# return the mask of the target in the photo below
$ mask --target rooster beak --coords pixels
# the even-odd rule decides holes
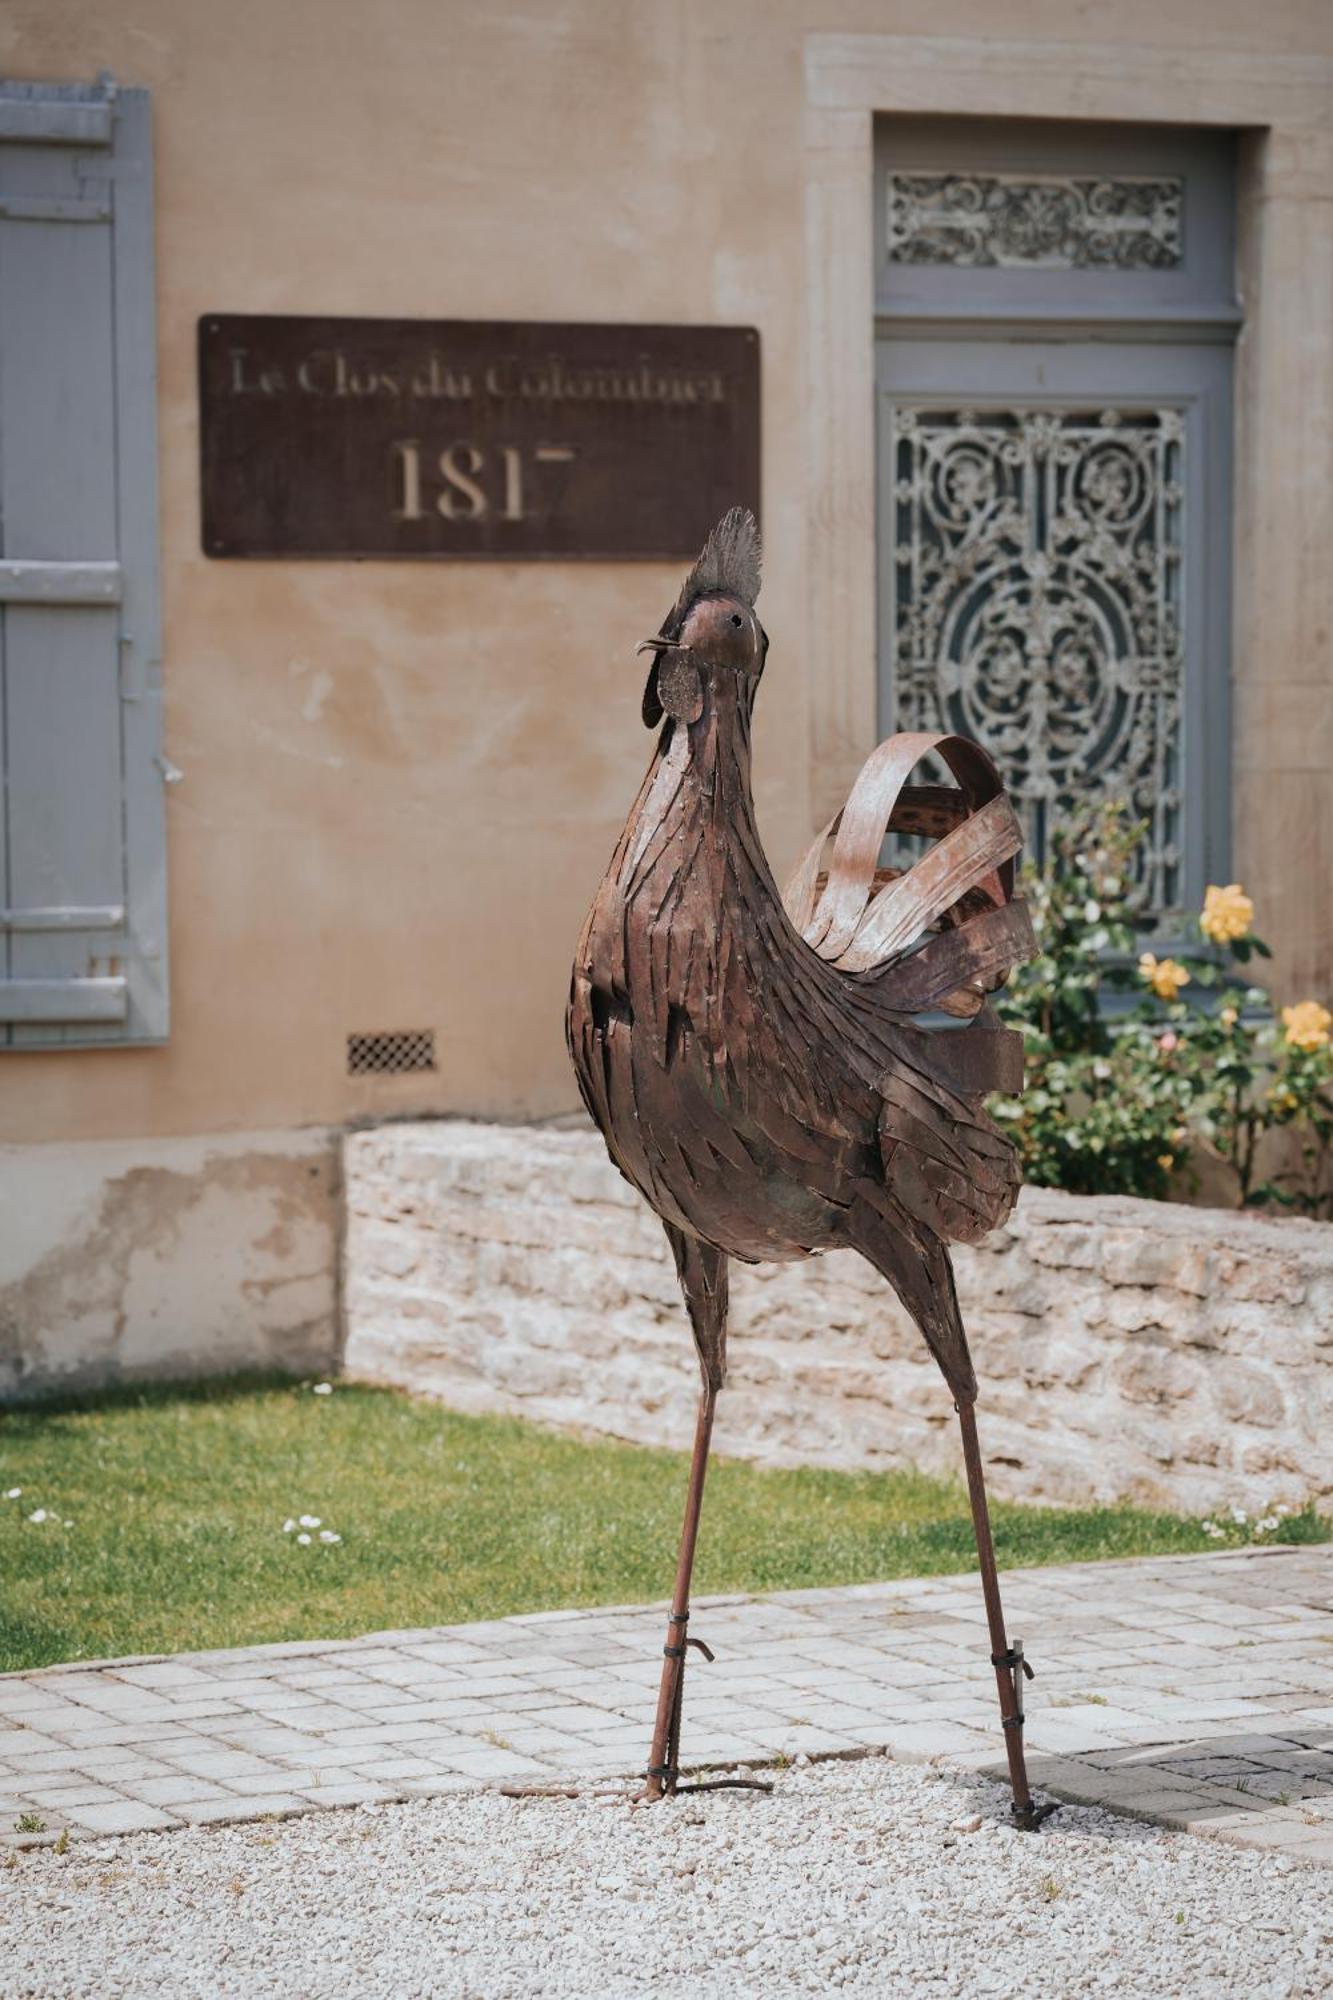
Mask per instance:
[[[662,636],[657,636],[643,640],[636,648],[636,655],[646,650],[659,652],[672,649],[674,642]]]

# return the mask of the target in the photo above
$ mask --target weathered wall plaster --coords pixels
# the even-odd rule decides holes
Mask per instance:
[[[960,1293],[983,1391],[979,1422],[995,1491],[1053,1501],[1129,1498],[1188,1511],[1333,1496],[1333,1227],[1029,1188],[1010,1224],[980,1247],[955,1253]],[[355,1375],[436,1393],[457,1409],[517,1413],[652,1444],[687,1444],[697,1381],[686,1322],[660,1225],[608,1164],[599,1138],[587,1131],[442,1122],[381,1128],[349,1135],[344,1144],[346,1365]],[[852,1252],[793,1266],[733,1267],[731,1375],[719,1409],[717,1444],[721,1452],[782,1462],[959,1470],[957,1434],[944,1382],[883,1281]]]
[[[298,1372],[329,1366],[337,1347],[337,1245],[340,1211],[336,1138],[327,1129],[285,1133],[243,1133],[221,1138],[0,1148],[0,1396],[15,1398],[136,1378],[213,1374],[243,1367],[276,1367]]]

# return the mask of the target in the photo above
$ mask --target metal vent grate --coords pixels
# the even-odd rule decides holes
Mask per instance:
[[[347,1071],[353,1075],[382,1074],[432,1071],[436,1069],[435,1040],[434,1031],[425,1029],[374,1033],[352,1033],[347,1036]]]

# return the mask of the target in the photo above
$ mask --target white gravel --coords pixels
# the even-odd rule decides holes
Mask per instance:
[[[136,1996],[465,1996],[470,2000],[546,1995],[608,2000],[660,1990],[677,1977],[690,1996],[894,1995],[1189,1996],[1274,2000],[1333,1993],[1333,1871],[1067,1806],[1038,1835],[1016,1835],[1005,1822],[1007,1796],[991,1783],[877,1759],[785,1771],[772,1798],[734,1792],[635,1810],[621,1800],[521,1800],[477,1793],[244,1826],[158,1834],[23,1852],[0,1876],[0,1992],[9,2000]]]

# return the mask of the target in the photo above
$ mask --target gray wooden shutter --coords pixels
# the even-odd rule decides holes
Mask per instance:
[[[161,1041],[168,1026],[156,527],[155,343],[149,103],[144,91],[0,82],[0,743],[4,780],[0,833],[0,1047]]]

